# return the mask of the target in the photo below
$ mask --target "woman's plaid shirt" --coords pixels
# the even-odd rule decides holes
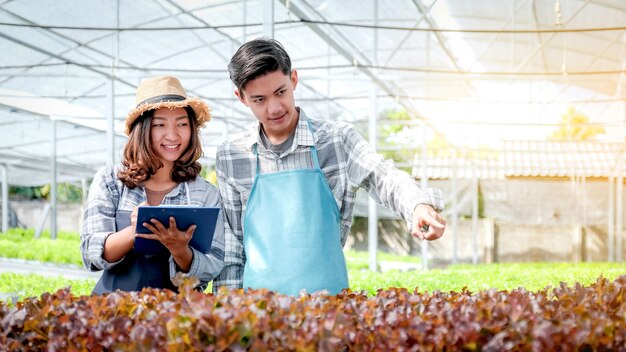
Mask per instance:
[[[83,262],[86,268],[92,271],[106,270],[120,263],[123,259],[113,263],[108,262],[102,257],[106,238],[112,233],[116,231],[115,216],[117,211],[125,211],[130,212],[139,204],[146,201],[146,195],[142,186],[132,189],[126,188],[117,177],[119,167],[106,166],[97,172],[91,185],[85,209],[81,234],[81,250]],[[183,275],[197,277],[200,281],[200,287],[206,287],[207,283],[217,276],[223,267],[224,249],[224,233],[222,229],[223,215],[221,210],[209,253],[202,253],[193,248],[193,258],[189,272]],[[221,207],[219,193],[215,187],[199,176],[195,180],[187,182],[187,187],[181,183],[164,197],[162,204],[177,205],[187,205],[189,200],[190,205],[217,207]],[[170,255],[170,279],[175,276],[179,269]],[[189,191],[189,199],[186,192]]]

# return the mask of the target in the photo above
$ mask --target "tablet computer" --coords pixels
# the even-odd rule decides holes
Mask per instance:
[[[194,224],[197,226],[189,243],[190,246],[203,253],[207,253],[210,249],[215,230],[220,208],[180,205],[160,205],[158,206],[139,206],[138,211],[136,229],[136,233],[148,234],[153,233],[143,225],[144,222],[149,223],[152,218],[156,219],[162,223],[165,227],[169,227],[169,217],[174,216],[178,229],[184,231]],[[157,240],[135,237],[134,247],[134,251],[141,254],[168,254],[168,249]]]

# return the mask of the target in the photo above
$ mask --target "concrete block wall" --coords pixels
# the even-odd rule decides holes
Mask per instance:
[[[19,222],[27,228],[37,228],[41,223],[46,202],[38,201],[32,201],[17,200],[10,201],[10,205],[17,215]],[[59,203],[57,206],[57,229],[66,231],[79,232],[82,225],[82,205],[73,203]],[[44,229],[49,229],[50,224],[49,215],[44,225]]]
[[[571,225],[527,225],[496,222],[490,219],[480,219],[478,223],[477,252],[478,263],[510,262],[591,262],[608,261],[608,230],[606,225],[591,226]],[[420,255],[420,241],[410,236],[403,220],[379,220],[379,250],[402,255]],[[459,263],[472,263],[474,252],[474,242],[471,220],[460,219],[457,226],[457,259]],[[448,264],[452,262],[454,244],[450,221],[442,238],[429,243],[429,256],[435,264]],[[352,233],[346,244],[346,248],[367,251],[367,219],[357,219],[352,229]],[[626,262],[626,234],[622,230],[622,260]]]
[[[561,261],[578,262],[582,261],[595,262],[608,260],[607,225],[528,225],[497,222],[490,219],[480,219],[478,223],[478,263],[505,262],[534,262],[541,261],[550,262]],[[404,220],[379,220],[379,249],[385,252],[403,255],[420,255],[421,251],[420,241],[410,236]],[[26,227],[35,228],[40,224],[46,202],[34,201],[11,201],[11,207],[16,213],[20,222]],[[458,222],[457,245],[457,257],[459,263],[471,263],[474,255],[474,243],[471,220],[461,218]],[[444,235],[441,239],[429,243],[429,256],[433,263],[448,264],[453,260],[453,236],[450,220]],[[58,204],[58,230],[79,232],[82,225],[82,208],[80,204]],[[367,251],[367,218],[355,218],[351,233],[344,248]],[[622,259],[626,261],[626,250],[622,247]],[[623,244],[626,248],[626,236],[622,231]],[[49,219],[46,219],[45,228],[49,228]]]

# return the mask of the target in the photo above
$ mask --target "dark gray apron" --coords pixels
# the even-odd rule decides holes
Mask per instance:
[[[177,288],[172,283],[170,279],[169,260],[170,254],[154,255],[149,256],[137,254],[131,249],[125,256],[123,261],[110,269],[104,271],[93,290],[91,294],[100,294],[110,292],[117,290],[128,291],[139,291],[146,287],[155,288],[166,288],[171,290],[177,292]],[[118,210],[116,213],[116,232],[130,226],[130,211]]]

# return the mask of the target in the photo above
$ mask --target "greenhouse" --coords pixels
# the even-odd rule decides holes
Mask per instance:
[[[98,169],[121,163],[128,138],[125,133],[127,114],[136,107],[136,93],[143,79],[159,76],[176,76],[190,97],[198,97],[210,107],[211,120],[200,130],[202,177],[216,184],[216,154],[220,146],[251,128],[257,120],[229,77],[228,64],[240,45],[257,38],[276,38],[289,54],[298,79],[294,102],[312,119],[337,121],[353,127],[375,151],[411,176],[421,189],[436,188],[443,192],[445,231],[441,239],[427,241],[411,236],[411,223],[360,188],[355,197],[353,223],[344,248],[353,290],[361,289],[375,296],[377,288],[393,287],[391,278],[382,287],[370,283],[365,273],[399,269],[430,275],[429,271],[459,266],[470,273],[473,266],[513,263],[566,263],[591,266],[583,284],[592,284],[601,274],[613,280],[626,272],[624,181],[626,151],[626,2],[617,0],[206,0],[38,0],[0,0],[0,169],[2,229],[0,236],[0,257],[7,257],[1,235],[62,241],[71,237],[72,251],[79,251],[75,234],[81,232],[88,191]],[[338,345],[299,345],[296,338],[284,345],[291,349],[334,350]],[[465,349],[507,349],[497,344],[469,341]],[[459,349],[462,338],[453,343],[427,342],[441,349]],[[434,283],[426,289],[465,292],[464,285],[438,287]],[[558,284],[561,279],[545,274],[552,281],[539,283],[531,290]],[[622,327],[609,341],[624,341],[626,333]],[[497,287],[485,278],[485,286],[469,286],[473,291]],[[366,339],[340,346],[364,347]],[[463,298],[447,298],[446,304],[459,305]],[[590,349],[612,349],[598,341]],[[82,265],[74,259],[59,259],[64,264]],[[252,342],[246,346],[239,340],[244,349],[261,348]],[[260,293],[251,300],[272,300]],[[387,255],[409,258],[388,260]],[[473,282],[469,274],[460,281]],[[585,350],[585,344],[569,346]],[[65,252],[65,246],[50,251]],[[584,294],[565,290],[567,295]]]

